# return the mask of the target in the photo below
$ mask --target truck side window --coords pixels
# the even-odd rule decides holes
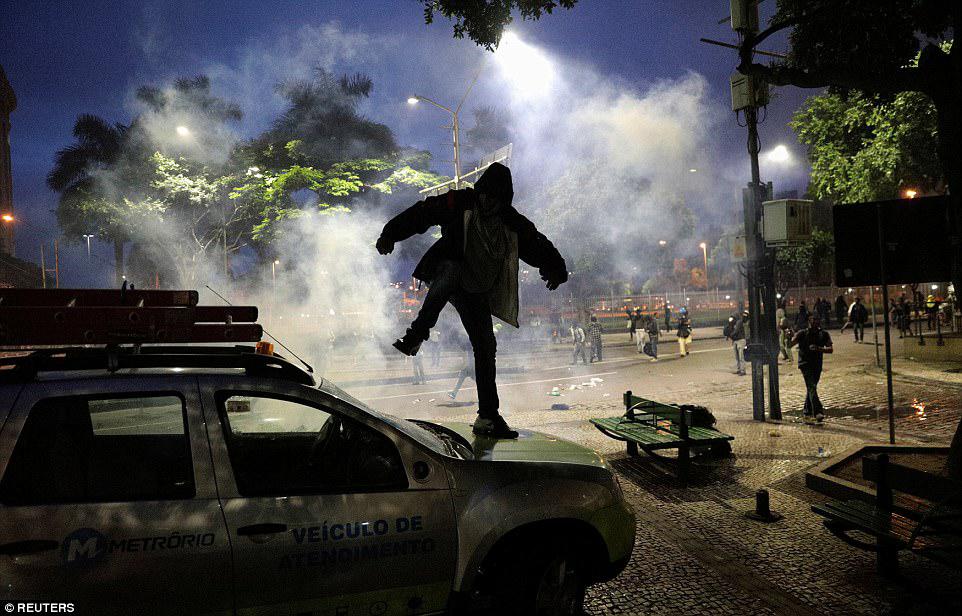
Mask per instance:
[[[28,505],[182,499],[194,497],[195,489],[183,399],[175,395],[161,395],[117,398],[71,397],[50,398],[39,402],[31,409],[19,436],[0,486],[0,502],[9,505]]]
[[[357,421],[295,400],[246,394],[221,394],[219,408],[226,436],[228,452],[239,492],[245,496],[280,496],[306,494],[361,492],[402,489],[407,487],[407,478],[397,449],[387,436]]]

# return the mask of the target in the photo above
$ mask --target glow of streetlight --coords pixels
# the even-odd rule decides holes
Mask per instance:
[[[914,199],[918,195],[918,191],[914,189],[910,188],[906,188],[903,192],[904,197],[908,199]]]
[[[770,152],[767,153],[766,157],[769,161],[780,164],[789,162],[791,159],[791,153],[785,145],[779,144],[773,148]]]
[[[188,127],[182,125],[178,125],[175,129],[178,136],[183,137],[188,137],[192,134]]]
[[[700,248],[704,250],[708,249],[707,248],[707,244],[705,242],[701,242],[699,245]]]
[[[407,98],[407,103],[410,105],[414,105],[418,103],[419,102],[419,98],[415,96],[412,96]]]
[[[274,260],[273,264],[275,265],[279,265],[280,263],[280,261],[278,260]]]
[[[697,169],[695,168],[690,168],[689,171],[689,173],[696,173],[697,171]]]
[[[511,84],[514,90],[523,94],[546,95],[549,88],[555,78],[555,71],[551,61],[543,52],[535,47],[524,42],[514,32],[505,32],[500,39],[494,58]]]
[[[8,213],[4,213],[0,218],[3,222],[7,222],[9,223],[14,221],[15,220],[13,215]]]
[[[658,242],[660,246],[664,246],[667,245],[667,241],[665,240],[659,240],[659,242]]]

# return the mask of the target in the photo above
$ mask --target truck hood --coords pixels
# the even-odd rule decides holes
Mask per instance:
[[[597,452],[577,444],[549,434],[517,428],[520,436],[516,439],[496,439],[473,434],[471,424],[455,422],[423,422],[433,424],[456,434],[464,444],[468,445],[473,453],[475,460],[496,461],[569,463],[607,468],[606,462]]]

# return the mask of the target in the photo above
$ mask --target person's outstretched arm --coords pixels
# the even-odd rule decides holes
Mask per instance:
[[[511,207],[504,221],[518,234],[519,258],[529,265],[538,268],[542,279],[546,281],[548,289],[553,290],[568,280],[567,266],[564,259],[553,244],[546,236],[539,232],[532,222]]]
[[[457,205],[455,195],[451,193],[428,197],[403,211],[386,223],[376,244],[378,252],[382,254],[388,254],[392,252],[396,242],[402,241],[416,234],[421,234],[427,231],[431,226],[447,224],[460,210]]]

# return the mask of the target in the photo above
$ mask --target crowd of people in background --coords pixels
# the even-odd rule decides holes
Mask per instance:
[[[790,315],[787,298],[780,298],[775,316],[779,359],[788,363],[798,363],[809,389],[805,415],[818,422],[822,409],[815,389],[821,369],[821,353],[828,353],[831,343],[827,331],[834,326],[841,332],[851,328],[856,343],[863,343],[865,330],[871,316],[863,297],[840,294],[832,301],[826,297],[799,300],[795,313]],[[658,361],[660,340],[663,333],[673,331],[678,342],[678,356],[683,359],[690,354],[693,337],[693,325],[688,307],[665,305],[655,310],[639,307],[624,311],[629,342],[633,343],[638,354],[647,356],[650,362]],[[581,318],[565,323],[559,313],[550,317],[549,333],[552,341],[559,342],[568,337],[571,345],[571,363],[586,365],[604,360],[604,327],[597,314],[582,312]],[[888,309],[890,322],[901,338],[912,337],[912,325],[925,323],[931,331],[949,320],[954,304],[933,296],[917,293],[911,299],[904,294],[890,301]],[[443,333],[439,327],[425,344],[427,360],[412,358],[413,384],[425,384],[424,360],[434,369],[440,366],[442,347],[461,351],[463,359],[459,367],[456,385],[448,395],[454,400],[466,380],[473,377],[473,358],[468,347],[454,339],[442,341]],[[746,348],[751,337],[749,311],[739,309],[731,314],[724,325],[722,335],[731,344],[734,361],[734,374],[747,375]],[[813,346],[824,350],[811,351]],[[812,328],[817,322],[817,331]]]

